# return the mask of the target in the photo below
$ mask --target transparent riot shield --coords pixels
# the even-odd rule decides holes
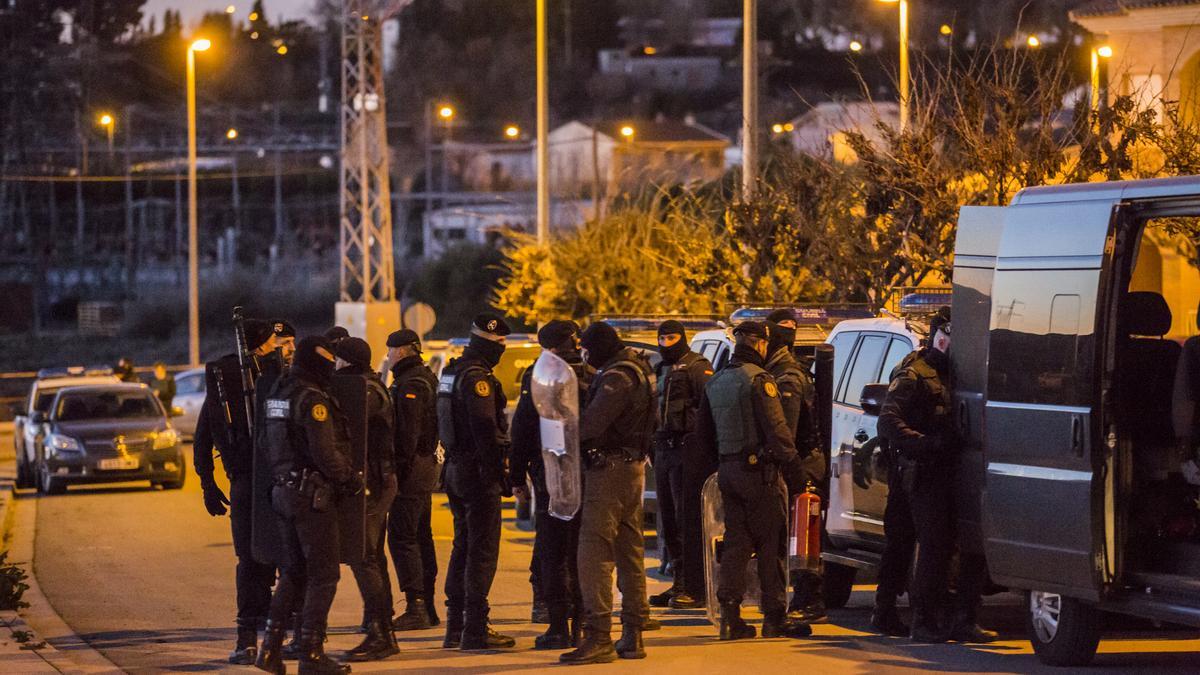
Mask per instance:
[[[701,500],[702,529],[704,541],[704,567],[706,591],[706,603],[707,617],[714,626],[720,626],[720,603],[717,597],[720,572],[720,559],[723,548],[725,529],[725,520],[722,495],[718,483],[718,477],[715,472],[704,483]],[[761,587],[757,571],[757,561],[752,558],[747,567],[743,605],[750,603],[758,603],[761,596]]]
[[[540,432],[546,484],[549,495],[548,511],[551,516],[569,521],[579,511],[582,501],[581,458],[579,446],[579,388],[576,373],[563,359],[549,351],[543,351],[534,365],[531,381],[531,395],[540,419]]]

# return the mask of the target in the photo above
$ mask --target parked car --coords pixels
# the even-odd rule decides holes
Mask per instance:
[[[40,427],[36,424],[30,424],[30,417],[36,412],[47,412],[58,390],[65,387],[82,385],[116,383],[120,381],[108,367],[68,367],[44,369],[38,372],[37,378],[31,385],[29,394],[22,408],[14,418],[14,441],[17,473],[16,484],[17,488],[30,488],[36,486],[37,478],[34,468],[37,458],[36,452],[40,441],[39,435]]]
[[[46,411],[34,411],[29,423],[38,427],[38,449],[33,467],[39,490],[47,494],[62,493],[68,484],[144,480],[168,489],[179,489],[184,485],[186,469],[178,432],[172,426],[166,411],[152,390],[144,384],[96,384],[60,388]]]
[[[772,312],[781,308],[791,308],[797,317],[797,325],[794,352],[805,363],[811,363],[816,346],[824,342],[836,325],[846,320],[869,318],[874,314],[864,305],[845,304],[824,306],[810,305],[760,305],[741,307],[732,312],[727,326],[696,332],[691,339],[691,349],[706,357],[718,371],[725,366],[732,355],[734,344],[732,328],[742,321],[751,320],[763,320]]]
[[[176,375],[176,394],[173,400],[173,407],[179,410],[170,411],[173,415],[172,424],[182,437],[190,440],[194,435],[199,416],[200,409],[206,396],[206,381],[204,368],[197,368],[183,371]]]

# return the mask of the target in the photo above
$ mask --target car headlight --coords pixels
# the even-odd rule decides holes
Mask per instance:
[[[153,439],[153,450],[159,450],[170,449],[177,445],[179,441],[179,436],[175,429],[171,428],[167,428],[156,433]]]
[[[56,433],[51,433],[46,438],[46,445],[54,453],[77,453],[82,452],[82,448],[78,440],[72,437]]]

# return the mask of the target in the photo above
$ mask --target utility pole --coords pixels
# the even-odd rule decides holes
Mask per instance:
[[[743,0],[744,7],[743,18],[743,112],[742,139],[742,200],[748,200],[753,197],[757,187],[758,169],[758,97],[757,0]]]
[[[281,254],[284,235],[284,215],[282,181],[282,162],[280,144],[281,123],[280,118],[280,105],[278,101],[274,104],[272,141],[275,148],[273,157],[274,171],[274,224],[273,243],[271,249],[271,261],[273,265]]]
[[[133,126],[132,113],[132,106],[126,106],[124,110],[124,162],[125,168],[124,194],[125,206],[125,235],[126,241],[125,278],[126,295],[132,297],[136,283],[136,273],[137,239],[134,232],[132,172],[131,153],[131,135]],[[111,154],[111,130],[113,125],[109,123],[110,149]]]
[[[547,38],[547,21],[546,0],[537,0],[536,11],[536,74],[537,78],[536,91],[537,141],[536,145],[537,183],[536,210],[537,238],[539,244],[544,246],[549,242],[550,214],[549,155],[548,142],[549,124]]]

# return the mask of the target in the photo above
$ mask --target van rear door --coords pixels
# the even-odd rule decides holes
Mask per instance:
[[[1103,460],[1092,455],[1093,440],[1101,437],[1097,425],[1096,307],[1114,203],[1109,200],[1017,204],[1006,208],[993,282],[987,361],[986,400],[982,433],[986,469],[982,508],[983,536],[990,574],[997,582],[1017,588],[1054,592],[1087,599],[1098,599],[1103,576],[1103,481],[1097,480]],[[956,349],[963,338],[955,334]]]

